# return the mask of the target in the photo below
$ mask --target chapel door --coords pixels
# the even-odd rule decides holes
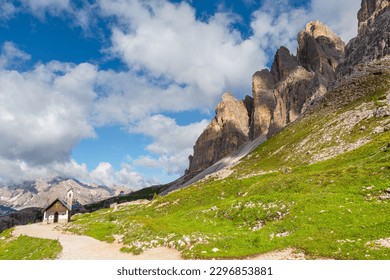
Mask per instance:
[[[57,212],[55,212],[54,217],[54,223],[58,223],[59,213]]]

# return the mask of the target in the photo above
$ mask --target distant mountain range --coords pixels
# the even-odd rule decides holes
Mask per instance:
[[[74,199],[83,205],[97,202],[122,193],[128,193],[133,191],[125,187],[112,187],[114,188],[83,183],[73,178],[67,178],[55,177],[57,178],[45,179],[42,178],[35,181],[27,181],[20,184],[5,186],[0,186],[0,215],[6,214],[16,210],[32,207],[37,207],[42,208],[52,201],[57,198],[65,199],[67,191],[71,188],[74,190]]]

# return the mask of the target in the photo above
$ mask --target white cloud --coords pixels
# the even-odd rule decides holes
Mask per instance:
[[[148,156],[142,156],[135,160],[134,164],[138,166],[149,168],[159,169],[163,169],[168,175],[179,175],[179,176],[183,175],[185,170],[187,169],[189,164],[188,157],[192,152],[191,148],[177,153],[168,155],[161,155],[157,157]]]
[[[34,180],[39,177],[52,177],[48,173],[47,169],[43,167],[33,167],[33,168],[21,160],[11,160],[0,157],[0,185],[4,183],[6,184],[11,183],[19,183],[26,180]]]
[[[174,119],[166,117],[162,115],[155,115],[141,121],[134,127],[130,131],[134,133],[140,133],[152,137],[152,143],[145,148],[158,157],[143,156],[135,160],[133,164],[151,168],[162,168],[169,174],[183,174],[184,170],[188,167],[188,156],[193,153],[192,148],[196,140],[208,124],[207,120],[183,126],[179,126]]]
[[[150,180],[145,179],[142,175],[133,170],[133,169],[129,164],[123,163],[118,171],[115,170],[110,163],[106,162],[100,162],[98,166],[93,170],[89,172],[87,169],[85,164],[79,164],[73,160],[72,160],[65,164],[59,164],[54,166],[55,172],[58,174],[78,178],[87,182],[94,183],[98,185],[113,186],[115,185],[126,186],[132,189],[135,189],[144,187],[159,183],[158,181],[152,179]]]
[[[89,31],[92,25],[96,24],[96,16],[95,12],[96,4],[92,1],[52,0],[20,0],[14,1],[4,0],[0,0],[0,15],[3,15],[2,21],[7,20],[19,13],[29,13],[36,17],[42,21],[47,21],[47,16],[58,17],[62,17],[69,24],[73,26],[80,26],[85,31]]]
[[[262,8],[256,11],[253,15],[253,20],[251,23],[251,28],[253,29],[254,35],[257,38],[262,49],[267,50],[273,53],[281,46],[287,47],[291,52],[295,52],[297,45],[297,34],[303,27],[307,21],[307,11],[301,8],[297,9],[288,8],[287,1],[283,0],[281,1],[276,1],[276,3],[266,2]]]
[[[120,185],[128,186],[132,188],[139,188],[159,184],[161,183],[158,179],[154,178],[150,178],[146,179],[145,177],[138,173],[134,171],[132,167],[129,164],[123,163],[120,170],[116,172],[115,171],[115,176],[113,182]]]
[[[96,94],[93,89],[97,74],[96,66],[86,63],[77,65],[62,63],[54,61],[47,64],[37,64],[32,70],[26,71],[7,70],[19,61],[30,59],[30,55],[20,50],[11,42],[6,42],[2,47],[0,58],[0,164],[0,182],[19,182],[25,180],[33,180],[39,177],[51,177],[61,175],[88,178],[97,182],[101,179],[89,175],[85,164],[79,164],[69,158],[74,147],[83,139],[95,136],[94,129],[89,121],[93,108],[93,104]]]
[[[132,189],[137,189],[161,183],[157,179],[153,178],[149,179],[145,179],[142,175],[133,170],[133,168],[128,164],[122,164],[121,168],[117,171],[112,167],[110,163],[102,162],[93,170],[89,171],[85,163],[80,164],[73,160],[70,160],[66,162],[56,162],[49,165],[34,166],[21,160],[9,160],[0,158],[0,184],[8,184],[19,183],[26,180],[35,180],[38,178],[52,178],[58,176],[76,178],[82,181],[98,185],[113,186],[117,185],[122,186],[126,186]]]
[[[134,127],[130,129],[130,132],[141,133],[153,137],[154,143],[148,146],[147,150],[157,154],[161,154],[179,151],[188,148],[189,145],[193,144],[197,136],[204,130],[208,123],[208,121],[204,120],[200,122],[184,126],[179,126],[174,119],[161,115],[154,115],[141,121]]]
[[[25,9],[28,9],[34,15],[40,18],[44,18],[46,14],[47,13],[48,13],[55,16],[61,15],[64,11],[65,12],[71,11],[71,4],[70,0],[21,0],[21,2]]]
[[[18,10],[16,6],[14,4],[12,0],[0,0],[0,21],[3,21],[8,20],[14,16],[17,12]]]
[[[196,138],[207,124],[207,121],[179,127],[174,120],[160,115],[148,117],[151,112],[169,109],[176,102],[175,95],[179,89],[163,89],[153,86],[146,80],[131,73],[117,73],[110,71],[98,71],[95,66],[87,63],[76,65],[53,61],[47,64],[38,64],[31,71],[19,72],[14,70],[0,69],[0,133],[2,137],[0,144],[0,177],[2,181],[23,180],[58,175],[75,177],[102,184],[112,185],[116,183],[140,187],[152,183],[157,183],[155,179],[146,180],[138,173],[132,170],[130,166],[125,164],[116,172],[109,163],[101,163],[96,169],[89,172],[86,165],[70,160],[71,151],[80,140],[95,136],[93,124],[103,125],[113,122],[132,127],[132,133],[140,133],[151,137],[154,141],[146,149],[158,156],[155,160],[170,173],[182,172],[188,163],[187,158],[192,151],[192,146]],[[26,59],[30,56],[19,50],[11,43],[6,43],[3,47],[3,57],[7,63],[16,57]],[[165,101],[156,100],[153,95],[158,91],[165,97]],[[99,98],[96,90],[104,97]],[[178,110],[186,107],[177,106]],[[109,97],[103,96],[106,91]],[[121,95],[125,90],[126,96]],[[138,94],[138,90],[144,93]]]
[[[130,123],[134,123],[152,114],[164,112],[175,112],[210,107],[210,98],[201,98],[199,92],[192,88],[183,88],[176,84],[170,84],[164,87],[160,85],[154,80],[148,80],[146,76],[142,77],[133,72],[124,72],[100,71],[96,83],[97,88],[100,93],[100,98],[95,102],[94,121],[97,125],[104,125],[108,123],[113,123],[127,125]]]
[[[116,17],[119,23],[113,27],[111,52],[125,61],[130,68],[136,71],[144,71],[153,78],[163,78],[177,85],[185,84],[190,88],[190,92],[197,92],[197,100],[207,99],[213,102],[227,89],[241,93],[250,93],[251,75],[246,74],[255,71],[266,63],[266,57],[255,41],[248,39],[244,40],[238,31],[230,28],[237,17],[226,13],[218,13],[209,18],[207,22],[200,21],[195,18],[195,10],[185,2],[174,4],[167,1],[119,1],[101,0],[100,5],[103,15]]]
[[[99,181],[104,183],[104,185],[111,185],[112,183],[112,181],[113,175],[115,171],[109,162],[102,162],[90,173],[91,177],[92,177]]]
[[[45,65],[37,65],[33,70],[25,72],[19,72],[11,70],[0,70],[0,134],[2,138],[0,145],[0,155],[3,159],[14,160],[20,160],[36,165],[68,160],[72,150],[81,139],[94,137],[94,130],[88,121],[94,97],[93,84],[97,71],[95,67],[90,64],[75,65],[53,62]],[[12,54],[19,53],[12,48]]]
[[[1,48],[0,57],[0,69],[11,68],[17,66],[22,63],[26,61],[31,59],[31,56],[18,48],[13,42],[6,41]]]

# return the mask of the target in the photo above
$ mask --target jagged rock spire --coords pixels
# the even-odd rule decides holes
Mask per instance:
[[[250,137],[253,139],[263,134],[269,137],[279,131],[289,123],[295,121],[306,108],[319,97],[326,93],[327,88],[336,79],[335,70],[344,54],[344,43],[340,38],[326,26],[318,21],[311,21],[298,35],[298,44],[297,57],[293,56],[284,46],[277,50],[271,70],[272,71],[264,70],[254,73],[252,81],[253,87],[254,107],[251,126],[253,133]]]

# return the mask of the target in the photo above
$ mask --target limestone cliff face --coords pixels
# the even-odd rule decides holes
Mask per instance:
[[[216,116],[197,140],[194,149],[194,155],[190,159],[190,166],[187,172],[193,174],[198,173],[224,157],[235,151],[249,139],[249,117],[253,102],[249,96],[243,101],[239,101],[231,93],[225,93],[222,97],[222,102],[218,104],[215,110]]]
[[[362,0],[361,8],[358,13],[358,36],[351,40],[346,47],[345,60],[342,62],[337,70],[339,78],[349,74],[353,73],[355,67],[359,64],[381,59],[388,59],[390,52],[390,6],[388,0]]]
[[[279,131],[289,123],[295,121],[300,114],[316,99],[326,93],[327,88],[336,79],[335,70],[344,55],[344,44],[340,38],[327,27],[318,21],[314,21],[307,24],[305,29],[298,34],[298,44],[297,57],[291,55],[288,49],[281,47],[276,53],[271,71],[265,70],[254,73],[252,83],[253,87],[254,107],[251,126],[251,140],[265,133],[268,137]]]

